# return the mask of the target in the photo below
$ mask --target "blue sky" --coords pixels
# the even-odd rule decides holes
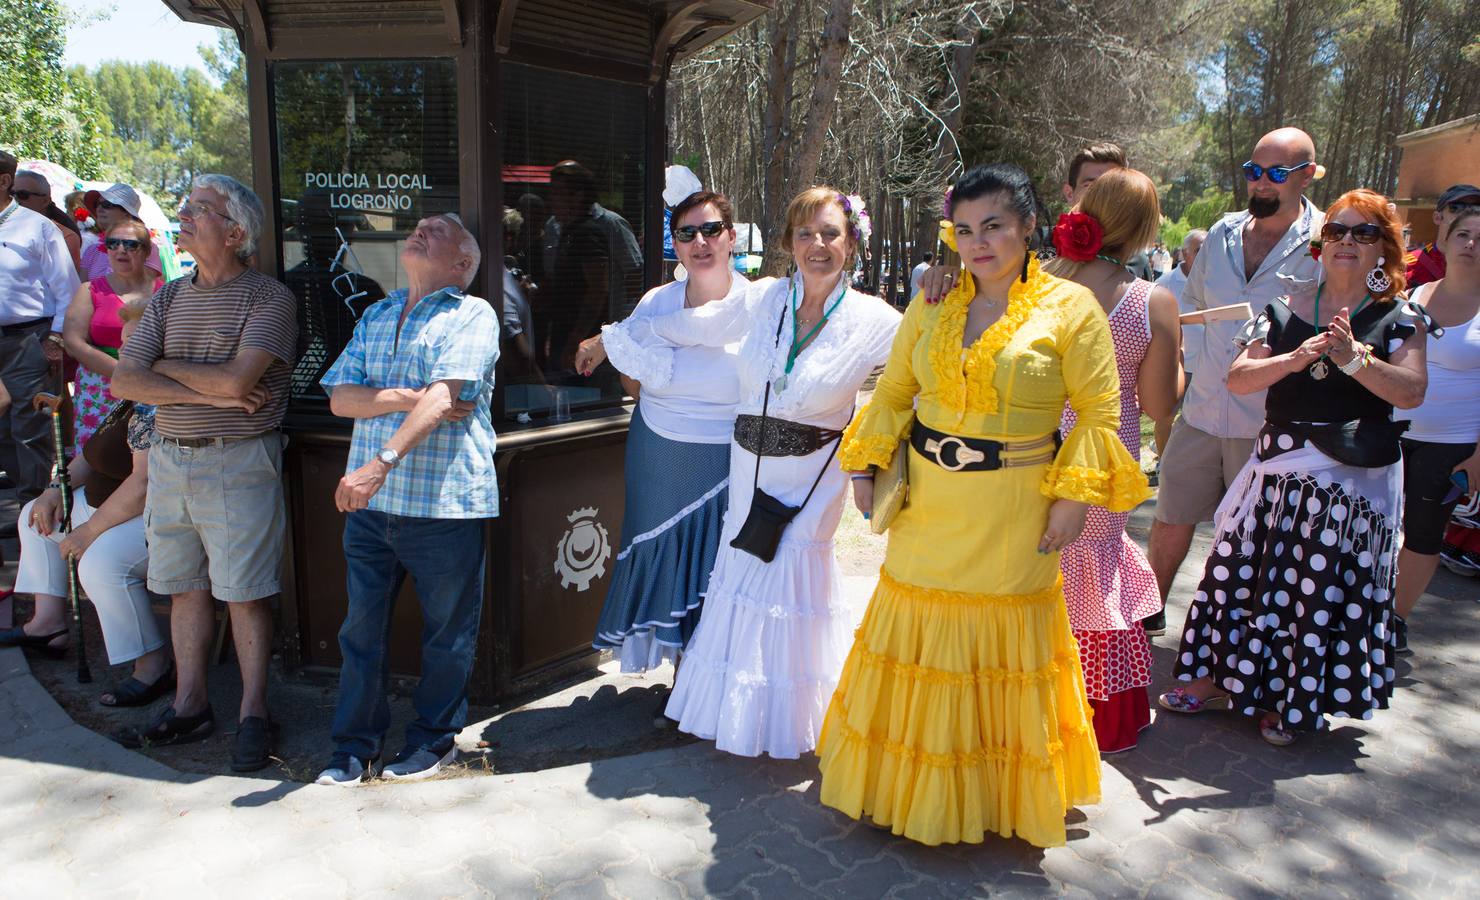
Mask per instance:
[[[200,44],[214,45],[221,29],[182,22],[159,0],[62,0],[67,9],[86,18],[91,24],[68,28],[65,61],[68,65],[79,64],[90,67],[108,59],[118,59],[134,62],[159,61],[171,66],[203,68],[197,49]]]

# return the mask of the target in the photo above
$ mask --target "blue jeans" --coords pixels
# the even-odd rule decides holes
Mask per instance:
[[[348,613],[338,636],[342,655],[340,694],[332,730],[336,749],[365,759],[379,753],[391,719],[387,700],[389,636],[393,603],[408,574],[412,577],[423,615],[421,679],[412,699],[417,718],[407,726],[406,747],[446,750],[467,721],[467,695],[483,601],[485,554],[482,519],[438,519],[395,516],[368,509],[349,513],[342,539],[347,566]]]

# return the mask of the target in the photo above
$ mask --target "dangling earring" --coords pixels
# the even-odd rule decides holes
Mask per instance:
[[[1027,245],[1025,240],[1025,250],[1024,261],[1021,276],[1021,283],[1028,283],[1029,265],[1032,255],[1030,249],[1027,249]]]
[[[1386,293],[1392,286],[1392,280],[1382,268],[1385,259],[1380,256],[1375,267],[1366,275],[1366,286],[1373,295]]]

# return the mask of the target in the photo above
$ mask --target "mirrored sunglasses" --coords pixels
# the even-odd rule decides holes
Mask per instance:
[[[1265,168],[1249,160],[1241,167],[1247,182],[1258,182],[1266,173],[1273,184],[1284,184],[1291,174],[1314,165],[1308,161],[1292,167],[1282,166],[1273,166]]]
[[[138,251],[142,249],[143,243],[136,239],[114,238],[109,237],[104,243],[107,250],[112,251],[112,250],[125,249],[131,251]]]
[[[688,243],[693,241],[697,235],[701,234],[708,239],[716,237],[727,228],[726,222],[718,221],[709,221],[696,226],[683,226],[673,229],[673,238],[680,243]]]
[[[1333,243],[1341,241],[1350,233],[1352,238],[1356,243],[1370,245],[1378,242],[1381,238],[1383,230],[1379,225],[1368,223],[1362,223],[1355,226],[1348,226],[1340,223],[1328,222],[1323,225],[1321,232],[1322,241]]]

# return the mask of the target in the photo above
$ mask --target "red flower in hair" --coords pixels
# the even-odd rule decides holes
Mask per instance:
[[[1323,241],[1316,239],[1312,239],[1309,244],[1309,251],[1312,259],[1319,261],[1322,250]]]
[[[1052,231],[1052,241],[1059,255],[1074,262],[1083,263],[1093,260],[1103,246],[1104,234],[1103,226],[1093,217],[1083,212],[1069,212],[1061,215]]]
[[[90,213],[85,206],[80,206],[72,211],[73,218],[79,222],[84,222],[90,218]]]

